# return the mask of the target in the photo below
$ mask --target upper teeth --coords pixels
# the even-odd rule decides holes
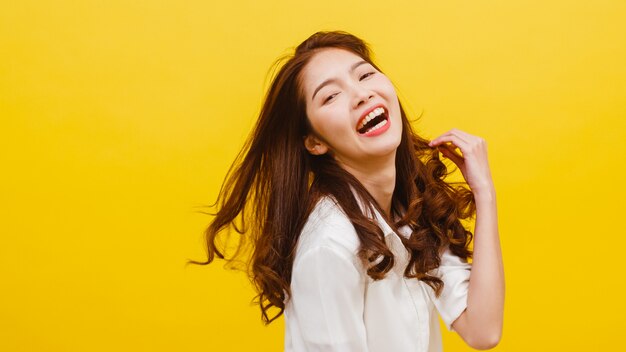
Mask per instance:
[[[380,107],[379,107],[370,112],[361,122],[359,125],[358,129],[360,129],[366,124],[374,118],[384,113],[384,108]]]

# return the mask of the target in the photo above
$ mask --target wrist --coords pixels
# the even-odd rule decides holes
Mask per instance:
[[[474,196],[475,201],[478,202],[494,202],[496,199],[496,194],[495,189],[492,184],[491,186],[487,186],[482,188],[472,189],[472,192]]]

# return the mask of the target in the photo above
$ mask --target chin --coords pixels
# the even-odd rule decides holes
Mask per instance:
[[[376,156],[380,157],[383,156],[387,156],[391,154],[395,154],[400,144],[400,139],[398,138],[397,140],[381,141],[381,143],[372,148],[368,154],[372,156]]]
[[[401,137],[402,139],[401,130],[391,128],[385,135],[381,136],[382,138],[376,143],[383,153],[388,153],[397,150],[397,149],[401,143]]]

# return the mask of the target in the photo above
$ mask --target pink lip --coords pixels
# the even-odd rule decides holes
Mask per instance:
[[[391,120],[388,114],[388,109],[382,104],[378,104],[365,111],[359,119],[356,126],[358,127],[361,123],[362,120],[366,118],[369,113],[378,108],[381,107],[385,110],[385,113],[387,117],[387,121],[386,125],[373,131],[369,131],[369,132],[363,134],[359,134],[363,136],[370,137],[379,135],[385,132],[389,129],[391,122]],[[358,132],[358,128],[357,131]]]

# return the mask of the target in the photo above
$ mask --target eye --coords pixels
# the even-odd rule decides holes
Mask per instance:
[[[370,72],[366,73],[360,77],[360,80],[362,80],[376,73],[374,72]]]
[[[335,93],[331,95],[326,98],[323,103],[325,104],[326,103],[329,101],[339,93]]]

